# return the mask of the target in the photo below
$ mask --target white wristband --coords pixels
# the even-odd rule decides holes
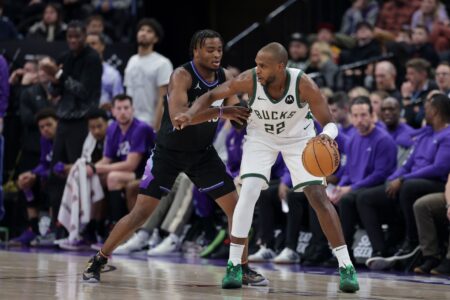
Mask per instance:
[[[338,133],[338,129],[335,123],[329,123],[325,125],[321,134],[324,134],[328,136],[333,139],[335,139],[337,137]]]

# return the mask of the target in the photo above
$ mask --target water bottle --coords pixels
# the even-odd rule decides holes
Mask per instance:
[[[34,195],[31,189],[27,189],[23,191],[25,195],[26,200],[29,202],[33,201],[34,199]]]

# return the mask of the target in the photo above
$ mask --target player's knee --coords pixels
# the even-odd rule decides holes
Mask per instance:
[[[123,187],[122,181],[121,178],[121,174],[118,172],[113,172],[115,171],[111,172],[107,175],[106,183],[107,181],[107,186],[108,190],[113,190],[122,189]]]
[[[332,205],[331,204],[326,195],[325,190],[323,186],[315,185],[311,185],[313,186],[309,186],[305,187],[304,192],[314,210],[319,211],[324,211],[330,209]]]

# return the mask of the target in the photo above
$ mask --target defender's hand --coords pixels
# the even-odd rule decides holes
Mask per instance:
[[[180,130],[190,125],[191,121],[192,121],[192,117],[189,113],[185,112],[186,113],[179,113],[174,119],[174,127],[178,130]]]
[[[246,122],[250,115],[250,109],[240,106],[226,106],[222,108],[222,118],[237,122],[238,124],[243,125],[245,121]]]

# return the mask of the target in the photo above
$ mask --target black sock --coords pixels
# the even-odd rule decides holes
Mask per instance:
[[[110,220],[112,224],[114,224],[118,222],[127,212],[126,201],[122,191],[120,190],[118,191],[109,191],[109,204],[108,202],[109,208]]]
[[[39,228],[38,224],[39,222],[39,218],[35,217],[37,218],[31,218],[29,221],[29,225],[32,231],[37,235],[41,234],[39,232]]]

